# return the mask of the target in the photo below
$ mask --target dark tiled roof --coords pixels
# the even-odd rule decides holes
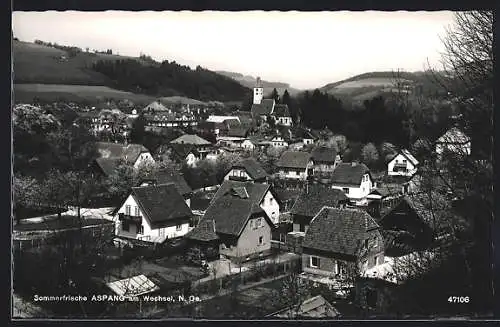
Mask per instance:
[[[197,227],[189,232],[185,237],[191,239],[201,241],[210,241],[220,239],[216,233],[215,226],[215,221],[211,219],[202,219]]]
[[[260,206],[260,203],[269,189],[271,185],[263,183],[244,182],[229,180],[225,180],[218,190],[215,194],[212,201],[213,202],[222,197],[228,195],[241,197],[239,195],[241,192],[237,189],[244,188],[249,197],[250,200]]]
[[[312,219],[310,226],[304,238],[303,247],[306,248],[330,252],[357,256],[361,247],[360,242],[366,238],[368,232],[378,229],[379,225],[376,222],[366,211],[359,209],[341,209],[325,207]],[[374,232],[381,238],[383,238],[378,230]]]
[[[253,104],[251,110],[252,114],[254,117],[264,115],[268,115],[273,113],[275,103],[274,99],[263,99],[260,104]]]
[[[246,137],[248,133],[249,129],[244,127],[233,127],[228,130],[227,135],[233,137]]]
[[[170,144],[170,148],[172,149],[172,153],[179,159],[183,160],[186,159],[187,155],[192,152],[193,154],[197,155],[198,153],[196,150],[196,146],[195,146],[191,144]]]
[[[352,185],[359,186],[362,180],[363,175],[370,172],[367,166],[361,163],[357,163],[354,165],[351,163],[340,163],[335,169],[332,174],[331,180],[333,184]]]
[[[202,145],[210,145],[212,144],[208,141],[194,134],[185,134],[175,139],[170,142],[172,144],[183,144]]]
[[[119,158],[97,158],[95,161],[97,165],[102,171],[106,176],[110,176],[115,170],[119,164],[120,160]]]
[[[168,221],[179,218],[191,217],[192,213],[182,197],[177,190],[174,184],[163,184],[165,185],[152,186],[136,187],[132,188],[132,194],[144,213],[146,218],[151,224],[153,228],[163,227]]]
[[[150,151],[141,144],[130,144],[126,145],[108,142],[96,142],[97,151],[98,151],[102,158],[120,158],[130,163],[134,163],[137,159],[141,153],[148,152]]]
[[[315,216],[324,206],[333,207],[337,207],[341,203],[348,201],[348,199],[343,191],[318,184],[314,184],[308,186],[297,199],[290,211],[293,214],[311,217]]]
[[[211,220],[215,221],[216,233],[219,233],[236,236],[240,235],[248,221],[250,217],[254,214],[260,213],[267,217],[265,213],[258,204],[256,204],[250,199],[244,199],[232,196],[223,196],[212,202],[206,211],[203,220]]]
[[[268,176],[267,172],[265,171],[257,160],[253,158],[248,158],[242,160],[238,163],[232,166],[235,168],[244,168],[251,178],[255,180],[258,180],[267,178]]]
[[[410,208],[426,223],[434,230],[439,230],[444,228],[446,223],[447,222],[451,221],[452,211],[450,203],[444,196],[437,192],[433,192],[430,194],[413,194],[404,196],[401,200],[407,203]]]
[[[311,155],[313,162],[328,163],[333,164],[335,161],[337,154],[337,153],[336,149],[329,147],[321,146],[319,146],[314,148],[311,154]]]
[[[156,181],[158,185],[165,184],[173,183],[176,187],[178,191],[181,195],[186,195],[192,192],[192,190],[187,183],[183,176],[176,171],[172,169],[163,169],[158,171],[156,175]]]
[[[276,104],[274,110],[274,115],[278,117],[290,117],[290,112],[288,106],[285,104]]]
[[[296,151],[284,151],[281,156],[277,163],[277,167],[298,168],[305,169],[311,158],[310,154],[306,152]]]
[[[237,119],[232,118],[224,120],[224,124],[230,129],[236,128],[241,126],[241,124],[239,120]]]

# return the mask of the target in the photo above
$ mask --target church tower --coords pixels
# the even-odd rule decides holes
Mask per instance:
[[[260,104],[263,98],[263,90],[262,83],[260,77],[257,77],[256,84],[256,85],[254,88],[253,100],[253,104]]]

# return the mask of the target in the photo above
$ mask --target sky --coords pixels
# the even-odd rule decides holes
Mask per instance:
[[[453,12],[447,11],[423,12],[379,12],[375,11],[355,12],[344,11],[332,12],[268,12],[258,11],[236,12],[217,12],[213,11],[195,12],[184,11],[172,12],[132,12],[120,11],[86,12],[67,11],[63,12],[48,11],[44,12],[13,12],[13,35],[22,41],[32,42],[36,39],[60,44],[100,50],[112,49],[114,53],[131,56],[139,56],[142,52],[159,61],[168,60],[194,68],[198,65],[208,69],[230,71],[261,78],[268,81],[283,82],[300,89],[315,88],[366,72],[399,70],[410,71],[420,71],[425,69],[428,61],[432,66],[438,66],[443,48],[441,39],[445,34],[445,28],[453,24]]]

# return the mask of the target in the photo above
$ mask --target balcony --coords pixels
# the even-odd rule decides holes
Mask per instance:
[[[125,220],[130,221],[137,223],[138,223],[142,222],[142,218],[141,216],[137,216],[129,215],[123,213],[119,213],[119,220],[121,221]]]

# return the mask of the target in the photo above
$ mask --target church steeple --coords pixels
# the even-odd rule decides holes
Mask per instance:
[[[256,82],[256,86],[254,87],[253,102],[255,104],[260,104],[263,98],[263,90],[262,83],[260,77],[257,77]]]

